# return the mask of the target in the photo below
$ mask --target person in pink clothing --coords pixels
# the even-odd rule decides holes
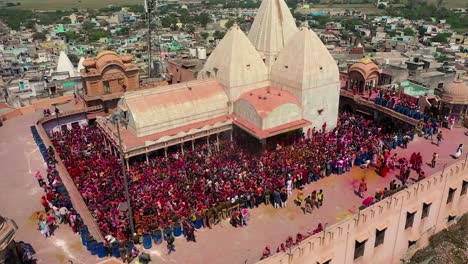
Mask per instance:
[[[35,177],[37,180],[41,188],[42,187],[45,185],[46,185],[40,172],[41,171],[37,171],[35,175]]]
[[[452,115],[449,122],[449,129],[452,130],[454,125],[456,121],[456,117],[453,115]]]

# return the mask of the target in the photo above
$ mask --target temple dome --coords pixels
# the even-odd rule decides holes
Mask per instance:
[[[354,71],[359,72],[366,80],[372,73],[376,72],[379,72],[379,74],[381,70],[379,66],[373,61],[368,57],[366,56],[355,63],[348,69],[348,73]]]
[[[134,57],[130,54],[126,54],[121,57],[121,58],[124,64],[125,63],[131,63],[131,62],[133,58]]]
[[[96,67],[99,71],[100,70],[104,69],[107,65],[112,64],[119,64],[123,66],[123,62],[121,57],[114,52],[112,51],[103,51],[99,53],[96,58]]]
[[[87,59],[83,61],[82,65],[86,68],[92,68],[96,66],[96,60],[94,59]]]
[[[444,89],[443,88],[441,99],[446,102],[454,104],[468,104],[468,88],[464,80],[455,80],[453,81],[448,83]]]

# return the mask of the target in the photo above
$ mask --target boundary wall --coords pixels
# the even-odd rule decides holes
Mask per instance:
[[[362,210],[346,219],[327,227],[320,233],[306,239],[297,246],[292,248],[288,252],[275,254],[259,262],[261,264],[345,264],[356,263],[360,264],[369,263],[401,263],[401,259],[411,256],[419,249],[427,245],[429,237],[453,224],[464,214],[468,211],[467,193],[468,179],[468,168],[466,158],[451,165],[446,165],[444,169],[421,181],[417,182],[402,190]],[[377,230],[385,230],[383,243],[375,247]],[[355,258],[355,248],[357,243],[364,243],[364,248],[362,256]],[[408,223],[413,214],[413,222],[409,228]]]

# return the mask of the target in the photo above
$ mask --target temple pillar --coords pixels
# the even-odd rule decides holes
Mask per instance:
[[[217,133],[216,136],[216,143],[217,151],[219,151],[219,133]]]
[[[128,158],[124,159],[126,160],[126,166],[128,172],[129,169],[129,159]]]
[[[147,153],[145,153],[146,159],[146,164],[149,165],[149,154]]]
[[[211,147],[209,143],[209,134],[206,138],[207,142],[207,145],[208,155],[211,155]]]
[[[167,158],[167,147],[165,147],[164,150],[165,157]]]
[[[184,154],[184,152],[183,143],[181,143],[181,152],[183,156]]]
[[[191,143],[192,147],[192,151],[194,151],[195,150],[194,145],[194,140],[192,140]]]
[[[233,132],[231,128],[230,133],[230,142],[234,141],[233,140]]]

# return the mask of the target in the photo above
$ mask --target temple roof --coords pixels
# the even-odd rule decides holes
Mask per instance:
[[[75,77],[76,75],[75,69],[72,63],[64,51],[61,51],[59,57],[57,64],[56,71],[57,72],[68,72],[70,77]]]
[[[215,80],[211,79],[205,80],[198,80],[177,84],[143,90],[127,92],[118,105],[129,110],[129,126],[136,130],[138,137],[144,136],[169,130],[207,120],[224,116],[228,114],[228,109],[227,105],[228,99],[223,87]]]
[[[357,62],[352,65],[348,70],[348,72],[356,71],[360,73],[364,77],[362,78],[366,79],[374,72],[379,72],[380,74],[381,70],[380,67],[373,61],[368,57],[366,56],[361,59]]]
[[[295,21],[286,3],[282,0],[263,0],[259,8],[258,12],[250,29],[248,36],[249,39],[256,49],[264,55],[267,68],[270,68],[274,62],[274,58],[281,50],[290,38],[297,30]]]
[[[300,107],[302,103],[292,94],[290,92],[273,87],[264,87],[262,88],[256,89],[249,92],[243,94],[238,100],[245,100],[250,103],[261,117],[265,117],[276,108],[282,105],[290,103],[294,104]]]
[[[272,82],[291,87],[305,89],[312,88],[336,82],[339,83],[339,73],[337,65],[334,59],[329,52],[316,33],[307,26],[305,26],[293,35],[279,55],[277,60],[272,67],[271,74],[271,78]]]
[[[464,81],[462,80],[455,80],[453,81],[448,83],[444,89],[443,90],[442,95],[441,97],[442,101],[453,104],[468,104],[468,87]]]
[[[81,65],[86,71],[81,72],[81,69],[79,69],[82,77],[91,76],[95,76],[99,75],[109,66],[115,65],[120,67],[124,71],[133,71],[138,70],[138,67],[131,63],[133,58],[133,55],[128,54],[121,56],[112,51],[102,51],[95,58],[87,59],[82,62],[80,61]],[[78,66],[80,67],[80,63]]]
[[[248,39],[237,24],[234,24],[217,46],[207,60],[202,70],[199,74],[201,78],[215,77],[218,81],[227,87],[231,88],[243,85],[257,82],[267,80],[267,70],[260,56]]]

